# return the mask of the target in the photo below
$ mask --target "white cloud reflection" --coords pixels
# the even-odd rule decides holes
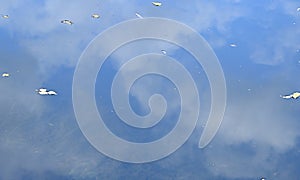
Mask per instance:
[[[282,83],[276,84],[268,83],[269,87],[250,97],[239,94],[241,89],[248,89],[247,85],[229,90],[236,96],[229,103],[221,129],[211,147],[202,151],[196,148],[199,137],[193,137],[187,144],[172,156],[153,164],[156,168],[165,170],[165,174],[160,176],[154,173],[157,169],[151,168],[147,165],[123,167],[120,163],[107,159],[89,146],[83,138],[77,145],[77,139],[82,137],[75,124],[71,124],[73,128],[68,128],[74,117],[67,115],[71,110],[67,111],[53,123],[56,130],[53,139],[58,140],[48,144],[41,140],[32,140],[26,124],[30,121],[33,127],[31,131],[43,137],[44,130],[48,130],[48,119],[43,125],[41,116],[47,109],[46,102],[34,93],[34,88],[39,86],[48,79],[40,77],[40,73],[49,78],[53,69],[58,69],[62,67],[70,67],[74,68],[81,53],[95,35],[118,22],[132,18],[136,18],[134,13],[139,12],[145,17],[156,16],[170,18],[180,21],[198,30],[208,34],[208,41],[215,47],[219,49],[228,45],[229,39],[235,36],[232,32],[231,25],[238,20],[251,20],[251,16],[255,16],[263,29],[277,20],[275,19],[266,25],[264,19],[256,16],[256,5],[250,6],[243,1],[226,1],[214,2],[198,1],[187,3],[180,1],[165,2],[160,8],[152,7],[151,2],[147,3],[136,1],[129,3],[125,0],[96,2],[98,1],[83,2],[78,0],[71,2],[54,0],[37,3],[33,1],[6,1],[1,3],[0,13],[9,15],[10,19],[1,19],[0,26],[30,57],[16,57],[24,60],[18,69],[1,60],[1,67],[12,74],[9,79],[1,79],[0,86],[2,95],[0,96],[1,102],[7,102],[0,105],[1,115],[1,131],[0,146],[1,158],[0,169],[1,178],[8,179],[14,178],[20,169],[32,172],[42,173],[48,171],[52,171],[59,175],[83,178],[99,176],[107,178],[120,178],[126,174],[126,170],[133,171],[131,177],[135,176],[164,178],[175,177],[184,179],[200,177],[195,171],[204,167],[209,177],[213,176],[228,178],[254,178],[267,175],[280,179],[297,175],[287,169],[279,169],[281,161],[280,157],[294,149],[300,134],[299,129],[298,112],[294,110],[299,103],[291,105],[279,98],[280,88],[292,86]],[[299,14],[296,10],[299,6],[299,2],[280,0],[259,8],[269,11],[277,11],[290,17],[291,23],[270,30],[268,35],[262,39],[258,43],[249,39],[248,46],[252,50],[249,54],[250,60],[256,63],[270,65],[277,65],[295,60],[291,54],[300,48],[299,32]],[[143,93],[138,86],[134,93],[141,101],[148,92]],[[67,18],[75,22],[72,26],[64,26],[60,21]],[[152,50],[166,49],[168,53],[176,48],[160,45]],[[192,162],[188,169],[183,167],[193,158],[207,162]],[[92,12],[101,14],[101,18],[96,21],[90,17]],[[68,136],[59,142],[60,136]],[[171,173],[166,171],[176,171],[177,176]],[[211,33],[210,29],[216,29],[216,33]],[[236,77],[228,77],[228,82]],[[300,87],[297,81],[293,86]],[[22,94],[16,91],[23,88]],[[73,129],[77,136],[72,136]],[[140,172],[149,173],[141,176]],[[7,51],[10,55],[16,53]],[[277,82],[276,77],[272,81]],[[260,85],[259,81],[254,85]],[[173,108],[178,106],[174,103]],[[36,157],[35,152],[40,155]]]

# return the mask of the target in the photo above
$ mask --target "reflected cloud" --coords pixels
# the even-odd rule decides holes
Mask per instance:
[[[11,75],[7,78],[0,78],[0,86],[1,92],[0,117],[0,179],[18,179],[25,174],[49,174],[65,178],[93,178],[97,176],[103,178],[122,178],[126,177],[190,179],[202,177],[208,179],[219,177],[226,179],[258,178],[263,177],[270,179],[296,179],[300,175],[293,167],[299,167],[299,163],[293,162],[288,158],[300,157],[296,154],[299,138],[299,101],[286,101],[279,97],[280,93],[298,89],[299,83],[289,80],[285,83],[277,82],[279,78],[294,79],[291,73],[296,73],[300,71],[287,69],[271,74],[276,78],[268,80],[275,83],[265,84],[258,79],[266,75],[262,70],[250,75],[254,85],[246,96],[242,91],[249,89],[249,82],[229,90],[231,94],[223,123],[215,139],[210,146],[202,150],[197,148],[201,127],[197,126],[196,131],[185,145],[169,157],[152,164],[134,165],[123,164],[107,158],[89,145],[80,132],[73,115],[71,101],[70,92],[59,91],[59,96],[51,98],[36,96],[34,89],[47,84],[57,71],[66,68],[74,68],[81,53],[95,36],[109,27],[121,21],[143,16],[148,18],[152,16],[170,18],[184,23],[199,31],[222,56],[223,51],[234,61],[230,62],[221,57],[222,64],[231,67],[237,63],[252,62],[279,68],[283,65],[286,67],[299,59],[296,51],[300,48],[300,37],[298,2],[281,0],[265,4],[248,3],[241,0],[229,0],[209,2],[203,0],[184,3],[180,1],[164,2],[161,7],[155,7],[150,3],[120,0],[112,2],[104,1],[90,1],[86,3],[76,0],[71,3],[57,0],[38,2],[31,0],[24,2],[13,0],[1,2],[0,31],[5,43],[0,47],[1,62],[0,60],[1,76],[5,71]],[[118,69],[127,59],[139,54],[152,52],[163,53],[162,48],[168,55],[173,56],[178,48],[168,44],[158,43],[153,46],[147,46],[147,42],[142,42],[138,45],[133,45],[112,54],[114,68]],[[149,79],[137,85],[131,91],[143,112],[147,112],[148,108],[147,99],[155,89]],[[227,67],[225,72],[228,84],[233,83],[237,77],[229,77],[230,73],[240,71],[234,75],[243,76],[249,72]],[[180,104],[172,96],[168,105],[175,112]],[[231,42],[236,42],[239,47],[228,53],[226,49]],[[71,26],[60,24],[65,19],[74,22]],[[271,18],[265,14],[278,14],[283,19]],[[245,52],[245,61],[241,62],[236,57]],[[90,17],[96,12],[102,16],[98,20]],[[57,106],[55,98],[61,98],[63,106]],[[155,84],[164,89],[165,81],[159,81]],[[257,34],[268,32],[261,39]],[[139,64],[132,70],[141,68],[144,64]],[[165,93],[170,95],[173,89],[169,88]],[[56,78],[57,82],[63,84],[61,78]],[[253,40],[249,33],[255,31]],[[252,68],[244,64],[245,69]],[[262,84],[264,88],[256,88]],[[164,173],[157,174],[158,170]],[[246,24],[234,24],[238,22]],[[123,83],[127,83],[125,77]],[[252,26],[248,27],[249,22]]]

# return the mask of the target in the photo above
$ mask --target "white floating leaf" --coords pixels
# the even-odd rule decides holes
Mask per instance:
[[[42,95],[57,95],[57,93],[55,91],[51,90],[49,91],[45,88],[42,88],[34,90],[39,94]]]
[[[52,91],[48,91],[48,95],[57,95],[57,93],[56,92],[51,90]]]
[[[231,45],[230,43],[230,47],[237,47],[237,45],[232,43]]]
[[[2,18],[7,19],[9,18],[9,15],[1,15]]]
[[[92,14],[91,17],[95,19],[101,18],[100,17],[100,15],[98,14]]]
[[[43,95],[48,95],[48,92],[46,91],[38,91],[38,94]]]
[[[163,4],[160,2],[153,2],[151,3],[155,6],[161,6]]]
[[[296,99],[300,97],[300,92],[295,92],[289,95],[281,95],[280,97],[284,99],[292,99],[290,98]]]
[[[3,72],[2,77],[9,77],[11,75],[8,73],[4,73]]]

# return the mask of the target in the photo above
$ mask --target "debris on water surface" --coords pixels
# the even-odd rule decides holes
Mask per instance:
[[[48,95],[57,95],[57,93],[55,91],[51,90],[52,91],[48,91]]]
[[[92,14],[91,17],[95,19],[101,18],[100,17],[100,15],[98,14]]]
[[[151,3],[155,6],[161,6],[163,4],[160,2],[153,2]]]
[[[34,90],[39,94],[42,95],[57,95],[57,93],[55,91],[51,90],[49,91],[45,88],[42,88]]]
[[[8,73],[4,73],[3,72],[2,77],[9,77],[11,75]]]
[[[136,12],[135,14],[138,18],[143,19],[143,18],[140,14]]]
[[[9,15],[1,15],[2,18],[7,19],[9,18]]]
[[[230,47],[237,47],[237,45],[232,43],[231,45],[230,43]]]
[[[280,95],[281,98],[286,99],[292,99],[290,98],[296,99],[300,97],[300,92],[295,92],[289,95]]]
[[[70,25],[75,24],[70,20],[62,20],[61,22],[62,24],[66,24]]]

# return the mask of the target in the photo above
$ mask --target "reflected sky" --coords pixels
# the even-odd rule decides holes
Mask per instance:
[[[263,177],[270,179],[297,179],[300,175],[298,170],[300,159],[299,123],[300,107],[300,99],[283,99],[279,97],[300,90],[300,83],[297,79],[300,74],[300,13],[297,9],[300,5],[298,0],[285,0],[254,2],[240,0],[194,1],[185,4],[181,1],[161,1],[163,6],[157,7],[153,6],[151,1],[94,1],[84,2],[77,0],[71,2],[54,0],[37,2],[30,0],[24,2],[14,1],[1,2],[0,13],[10,18],[0,18],[0,73],[8,72],[10,76],[6,78],[0,78],[0,179],[39,179],[48,177],[52,179],[112,179],[135,178],[148,179],[259,179]],[[174,153],[163,159],[151,163],[141,164],[124,163],[111,159],[100,153],[90,145],[81,132],[75,118],[72,102],[72,85],[74,70],[81,54],[95,36],[111,26],[123,21],[135,18],[137,13],[144,17],[162,17],[177,20],[193,28],[206,39],[217,55],[224,71],[227,87],[227,107],[221,127],[212,142],[204,149],[198,149],[198,142],[209,114],[211,99],[209,83],[204,71],[191,55],[183,49],[172,44],[164,42],[141,41],[129,44],[112,53],[106,61],[98,74],[95,94],[98,109],[108,127],[119,136],[134,141],[147,141],[159,138],[173,128],[178,118],[178,92],[170,81],[158,76],[146,76],[138,80],[131,89],[129,99],[136,114],[145,115],[150,111],[147,102],[150,95],[158,92],[165,96],[169,104],[166,116],[156,129],[150,129],[145,132],[122,125],[113,108],[110,95],[111,82],[118,70],[128,59],[143,53],[160,53],[164,49],[169,57],[176,59],[188,69],[194,80],[198,89],[200,98],[200,115],[196,128],[186,143]],[[39,96],[34,90],[43,87],[57,91],[58,96]],[[69,25],[60,23],[65,19],[69,19],[75,24]],[[96,19],[90,16],[95,13],[101,17]]]

